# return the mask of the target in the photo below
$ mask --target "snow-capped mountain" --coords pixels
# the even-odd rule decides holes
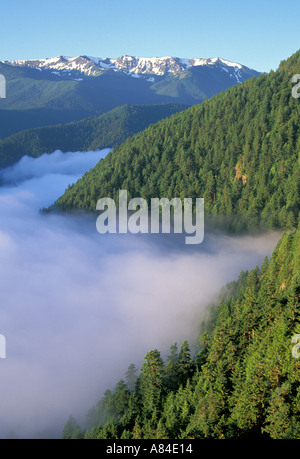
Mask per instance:
[[[79,73],[83,76],[97,76],[109,70],[117,72],[121,72],[136,78],[144,78],[153,83],[160,80],[162,77],[179,75],[190,67],[211,66],[228,73],[236,83],[244,82],[243,71],[257,73],[239,63],[235,63],[218,57],[205,59],[201,58],[189,59],[168,56],[164,57],[139,57],[124,55],[116,59],[108,58],[99,58],[87,56],[69,57],[64,56],[35,60],[2,61],[2,63],[14,66],[34,68],[41,71],[46,70],[50,71],[54,74],[64,77],[68,76],[78,80]]]
[[[175,57],[138,57],[125,55],[115,59],[84,56],[74,57],[59,56],[52,58],[28,60],[0,61],[0,74],[5,77],[7,85],[7,99],[1,99],[0,122],[0,138],[25,129],[71,122],[92,116],[100,115],[119,106],[128,104],[139,105],[149,105],[172,103],[188,106],[201,103],[205,100],[253,77],[259,77],[259,73],[243,65],[220,58],[203,58],[187,59]],[[25,109],[26,115],[22,116]]]

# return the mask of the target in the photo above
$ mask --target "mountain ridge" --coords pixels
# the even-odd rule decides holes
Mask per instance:
[[[64,152],[97,150],[105,148],[110,148],[125,141],[129,137],[142,130],[161,119],[183,110],[188,107],[177,104],[162,104],[160,105],[125,105],[118,107],[99,116],[86,118],[79,121],[25,130],[3,139],[0,139],[0,168],[9,167],[24,156],[38,157],[45,153],[51,153],[56,150],[60,150]]]
[[[125,56],[114,60],[86,57],[69,58],[61,56],[42,60],[12,61],[0,61],[0,72],[6,79],[6,98],[0,100],[0,138],[4,138],[26,129],[72,122],[92,116],[99,116],[115,108],[126,104],[139,105],[174,103],[184,105],[194,105],[248,79],[259,76],[258,72],[220,58],[205,60],[201,59],[190,61],[178,58],[137,58]]]
[[[254,77],[261,73],[240,64],[219,57],[209,58],[194,58],[190,59],[170,56],[158,57],[141,57],[126,55],[121,56],[115,59],[111,58],[100,58],[83,55],[71,57],[61,55],[53,58],[3,61],[0,63],[18,67],[28,67],[37,69],[40,71],[51,69],[53,74],[64,76],[70,72],[78,72],[86,76],[98,76],[108,70],[119,71],[136,78],[146,77],[147,81],[152,83],[160,80],[156,77],[165,77],[171,75],[178,75],[189,68],[201,66],[218,66],[231,75],[239,84],[243,79],[242,73],[246,71],[252,73]]]

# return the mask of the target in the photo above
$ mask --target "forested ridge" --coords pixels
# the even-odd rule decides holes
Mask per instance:
[[[45,153],[51,153],[58,149],[65,152],[74,151],[86,151],[110,148],[125,141],[129,137],[161,119],[169,116],[187,107],[186,106],[175,104],[161,104],[157,105],[147,105],[143,106],[125,105],[114,109],[100,116],[93,117],[70,123],[25,130],[4,139],[0,139],[0,167],[6,167],[11,165],[17,161],[25,155],[34,157],[38,157]]]
[[[69,187],[65,194],[56,202],[56,206],[64,210],[80,208],[90,211],[95,210],[97,200],[103,197],[111,197],[118,201],[118,189],[127,189],[130,197],[140,196],[148,200],[153,197],[192,197],[204,197],[206,214],[239,217],[231,224],[238,230],[262,226],[270,228],[293,228],[297,226],[299,207],[298,199],[299,193],[300,105],[299,100],[292,97],[292,76],[300,70],[300,50],[290,58],[282,62],[278,70],[253,78],[218,95],[154,125],[118,146],[75,184]]]
[[[292,356],[292,336],[300,333],[299,282],[300,248],[300,229],[283,234],[270,259],[266,258],[261,267],[255,267],[251,272],[241,272],[238,280],[230,283],[223,290],[219,304],[211,306],[203,323],[197,352],[193,357],[187,340],[179,348],[175,342],[170,348],[170,355],[164,363],[158,349],[151,350],[145,357],[145,361],[139,374],[133,363],[129,366],[125,379],[120,380],[113,391],[108,390],[95,406],[88,412],[86,426],[79,426],[72,417],[66,422],[62,438],[109,439],[192,439],[196,438],[221,439],[239,438],[252,439],[300,439],[300,359]]]

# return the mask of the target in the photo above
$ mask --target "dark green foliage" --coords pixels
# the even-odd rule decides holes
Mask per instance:
[[[60,125],[36,128],[23,131],[15,134],[7,138],[0,140],[0,167],[6,167],[11,165],[25,155],[34,157],[38,157],[44,153],[51,153],[56,150],[59,149],[65,152],[70,151],[88,151],[112,147],[123,142],[129,137],[138,132],[143,130],[151,124],[156,122],[186,108],[186,106],[174,104],[163,104],[161,105],[138,106],[128,105],[119,107],[105,114],[98,117],[93,117],[76,122]]]
[[[171,346],[169,356],[165,364],[156,348],[148,353],[133,391],[129,391],[121,379],[114,392],[107,391],[101,401],[90,411],[86,428],[85,438],[138,439],[142,438],[163,439],[203,438],[218,439],[224,438],[267,439],[300,439],[300,360],[292,356],[292,335],[300,333],[300,306],[299,302],[300,288],[299,276],[300,268],[300,229],[294,232],[285,232],[274,251],[270,260],[266,259],[260,269],[256,267],[250,272],[242,272],[238,280],[229,284],[223,292],[224,296],[208,319],[211,323],[203,327],[200,339],[200,350],[192,359],[188,343],[184,342],[179,351],[176,343]],[[68,423],[63,434],[70,436],[69,428]]]
[[[118,189],[128,189],[129,198],[140,196],[150,201],[152,197],[204,198],[206,213],[215,216],[223,216],[222,224],[239,231],[260,226],[271,228],[293,228],[297,226],[299,207],[299,196],[300,104],[298,99],[293,98],[291,78],[295,68],[300,69],[300,50],[275,72],[251,79],[216,96],[154,125],[115,148],[112,153],[74,185],[57,201],[56,205],[64,210],[79,208],[94,212],[97,200],[103,197],[110,197],[118,201]]]

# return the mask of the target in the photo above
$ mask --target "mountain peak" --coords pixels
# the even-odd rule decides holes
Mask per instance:
[[[115,59],[106,57],[106,58],[93,57],[85,55],[81,55],[74,57],[70,57],[61,55],[51,58],[28,60],[4,61],[4,63],[14,66],[36,68],[40,70],[49,70],[57,75],[64,76],[72,76],[72,72],[77,72],[76,78],[78,79],[78,73],[87,76],[98,76],[110,69],[116,72],[120,72],[136,78],[145,78],[152,83],[158,81],[163,77],[178,75],[192,67],[207,66],[213,66],[218,67],[231,74],[233,78],[239,83],[243,81],[243,77],[241,72],[245,69],[251,72],[257,76],[258,73],[238,63],[232,62],[221,57],[205,58],[196,58],[190,59],[170,56],[156,57],[139,57],[125,54]]]

